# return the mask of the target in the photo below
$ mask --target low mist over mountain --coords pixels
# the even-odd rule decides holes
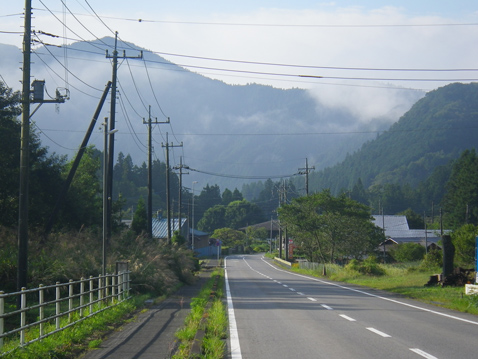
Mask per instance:
[[[346,158],[347,153],[351,153],[361,147],[363,143],[376,137],[378,131],[384,131],[425,94],[420,91],[374,87],[350,87],[339,84],[319,84],[313,89],[281,89],[255,84],[243,86],[227,84],[187,70],[145,50],[142,58],[132,58],[140,55],[140,49],[131,44],[120,43],[117,98],[115,159],[120,151],[131,155],[135,164],[147,161],[147,128],[142,119],[147,119],[150,105],[153,121],[164,122],[169,116],[171,123],[154,125],[153,138],[155,157],[164,161],[163,146],[168,132],[168,142],[178,145],[182,142],[184,147],[172,149],[171,166],[179,164],[179,157],[184,155],[183,162],[194,170],[184,180],[185,186],[196,179],[201,187],[207,184],[218,184],[223,188],[241,188],[241,183],[292,174],[305,165],[305,158],[317,170],[332,166]],[[66,49],[49,46],[36,48],[32,56],[32,78],[46,80],[48,95],[53,96],[57,88],[69,88],[70,99],[61,105],[45,104],[33,115],[32,119],[41,132],[42,143],[54,152],[72,157],[80,144],[96,108],[105,85],[112,77],[111,57],[114,40],[109,37],[97,41],[74,43]],[[0,61],[1,74],[9,86],[18,91],[21,77],[21,51],[13,46],[0,45],[1,56]],[[104,106],[91,141],[98,149],[103,150],[103,134],[99,128],[103,118],[109,116],[110,99]],[[424,141],[431,133],[423,132]],[[107,49],[110,56],[104,56]]]
[[[334,193],[344,190],[351,190],[360,178],[365,188],[376,185],[392,184],[409,185],[413,188],[429,177],[436,167],[447,164],[451,160],[457,158],[466,149],[476,148],[478,135],[478,83],[463,84],[459,83],[454,83],[430,92],[416,103],[411,109],[386,131],[375,139],[364,144],[361,149],[350,155],[341,163],[310,175],[311,189],[331,188]]]

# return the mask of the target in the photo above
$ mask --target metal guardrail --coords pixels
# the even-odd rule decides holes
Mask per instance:
[[[125,271],[117,274],[107,274],[103,276],[84,278],[77,281],[70,280],[67,284],[58,282],[54,285],[46,286],[41,285],[37,288],[31,289],[22,288],[21,292],[5,293],[0,290],[0,357],[9,352],[1,352],[4,344],[4,338],[13,338],[18,337],[20,347],[24,346],[47,337],[74,325],[94,315],[120,303],[130,298],[130,271]],[[18,299],[20,304],[19,309],[11,303],[18,303]],[[26,339],[27,329],[30,336],[35,336]],[[30,330],[38,326],[38,332]],[[4,330],[8,322],[8,331]],[[28,322],[28,317],[35,318]],[[60,320],[67,317],[69,320]]]

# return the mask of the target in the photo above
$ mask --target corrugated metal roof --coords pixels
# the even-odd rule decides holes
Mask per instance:
[[[398,215],[373,215],[373,223],[377,226],[381,228],[385,228],[385,234],[390,231],[409,231],[409,226],[407,221],[406,216]]]
[[[152,224],[152,232],[153,238],[167,238],[167,219],[165,218],[160,219],[154,218],[153,217]],[[171,220],[171,235],[175,231],[179,229],[179,219],[175,218]],[[183,228],[187,220],[186,218],[181,218],[181,228]]]

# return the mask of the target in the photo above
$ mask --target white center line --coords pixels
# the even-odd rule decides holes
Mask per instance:
[[[411,351],[414,352],[419,355],[425,358],[430,359],[438,359],[438,358],[419,349],[415,348],[410,348]]]
[[[346,315],[342,314],[339,315],[339,316],[347,320],[352,322],[355,321],[356,321],[356,320]]]
[[[295,293],[296,290],[292,288],[289,288],[290,291],[294,291]]]
[[[376,329],[371,327],[367,327],[369,328],[365,328],[372,332],[381,336],[385,338],[390,337],[391,337],[391,336]]]
[[[284,284],[283,285],[284,287],[288,287],[288,285]]]
[[[306,298],[310,300],[310,301],[314,301],[314,302],[318,300],[315,299],[310,297]]]
[[[298,295],[304,296],[304,293],[300,292],[297,292]]]
[[[333,310],[333,308],[325,304],[321,304],[322,307],[328,310]]]

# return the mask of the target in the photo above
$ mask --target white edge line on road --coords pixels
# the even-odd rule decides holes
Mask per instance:
[[[366,329],[385,338],[391,337],[391,336],[374,328],[370,327],[367,327]]]
[[[356,321],[355,319],[343,314],[340,314],[339,316],[347,320],[352,322]]]
[[[421,307],[403,302],[394,299],[388,298],[370,293],[360,290],[344,286],[338,284],[315,278],[310,277],[292,272],[283,270],[278,268],[261,258],[264,262],[276,270],[288,273],[293,275],[311,280],[330,285],[355,292],[380,299],[398,304],[423,311],[453,319],[475,325],[478,325],[478,322],[462,318],[452,315]]]
[[[227,257],[225,257],[224,262],[225,283],[226,287],[226,293],[228,308],[229,328],[230,336],[231,354],[230,359],[242,359],[242,357],[239,339],[233,304],[232,298],[229,285],[227,273]]]
[[[410,348],[411,351],[425,358],[430,359],[438,359],[438,358],[419,349],[415,348]]]

